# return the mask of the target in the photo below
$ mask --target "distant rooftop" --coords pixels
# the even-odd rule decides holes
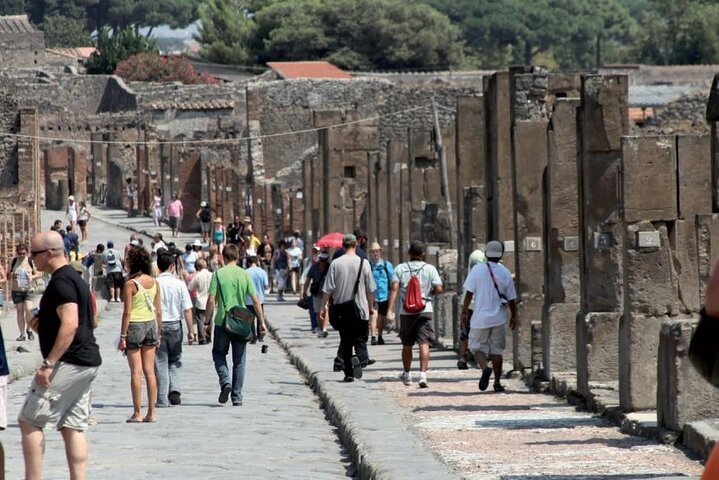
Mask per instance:
[[[64,57],[75,59],[79,61],[88,60],[97,49],[94,47],[78,47],[76,48],[46,48],[46,52],[52,54],[58,55]]]
[[[670,103],[675,101],[682,97],[696,92],[702,89],[689,85],[631,85],[629,88],[629,107],[663,107]]]
[[[350,79],[351,75],[347,72],[326,61],[309,61],[305,62],[268,62],[267,66],[275,72],[280,78],[285,79]]]
[[[31,24],[26,15],[20,15],[0,16],[0,34],[32,33],[38,30]]]

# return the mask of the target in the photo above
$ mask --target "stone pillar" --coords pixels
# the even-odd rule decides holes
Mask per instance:
[[[577,383],[579,392],[589,399],[591,394],[590,385],[595,382],[616,382],[618,378],[618,335],[619,321],[623,308],[623,249],[624,241],[619,208],[619,173],[621,153],[620,138],[628,132],[628,81],[625,75],[584,75],[582,79],[582,87],[578,129],[579,147],[578,171],[579,179],[579,206],[581,309],[577,318]]]
[[[658,422],[659,427],[681,432],[686,424],[693,421],[719,417],[719,391],[700,376],[691,364],[687,355],[690,341],[696,324],[696,320],[688,319],[673,319],[662,322],[659,349],[658,370],[657,407]]]
[[[555,100],[548,135],[549,155],[544,196],[546,225],[544,259],[546,273],[544,289],[545,297],[542,319],[543,368],[546,379],[550,379],[554,372],[573,372],[576,367],[576,314],[579,310],[580,288],[578,221],[577,137],[576,118],[579,98],[560,98]]]
[[[501,71],[484,78],[484,93],[487,116],[487,151],[488,167],[487,178],[491,180],[486,185],[489,211],[488,220],[488,240],[499,240],[504,242],[505,248],[504,266],[515,272],[514,246],[514,189],[512,179],[511,128],[509,72]]]
[[[405,212],[406,197],[402,181],[406,173],[406,163],[408,155],[406,142],[401,140],[390,140],[388,144],[387,161],[387,173],[388,177],[387,188],[387,195],[388,243],[389,260],[396,265],[404,258],[402,242],[409,234],[403,230],[407,227]]]
[[[311,246],[317,239],[315,227],[313,225],[313,199],[315,192],[313,184],[312,159],[308,157],[302,164],[302,198],[301,202],[302,206],[302,219],[305,242],[305,256],[311,252]]]
[[[547,140],[548,118],[546,103],[548,75],[546,70],[533,66],[528,73],[514,75],[511,82],[511,99],[513,107],[512,142],[512,172],[514,188],[515,243],[516,277],[515,281],[518,297],[518,323],[513,333],[514,353],[514,370],[520,370],[532,367],[532,326],[534,322],[540,323],[542,315],[544,280],[544,221],[543,194],[545,173],[548,160],[548,147]],[[536,345],[534,351],[541,351],[541,345]]]
[[[668,227],[672,228],[677,216],[677,176],[675,143],[673,138],[665,137],[646,136],[642,137],[623,137],[622,142],[622,215],[626,230],[625,256],[623,261],[624,293],[624,308],[619,330],[619,380],[620,404],[625,411],[656,409],[657,362],[659,339],[662,321],[677,311],[677,287],[668,235]]]
[[[41,191],[43,187],[40,183],[41,171],[41,154],[39,138],[40,133],[38,112],[35,108],[23,108],[19,110],[20,124],[19,134],[35,137],[30,139],[18,139],[18,190],[21,206],[26,208],[27,215],[26,222],[27,226],[26,230],[28,238],[41,230],[40,215],[40,208]]]
[[[486,180],[487,160],[485,100],[483,96],[465,96],[457,98],[456,131],[456,194],[452,200],[455,206],[456,214],[458,262],[457,268],[459,283],[466,277],[467,259],[470,253],[475,249],[477,244],[486,244],[487,207],[484,187]],[[466,204],[468,188],[472,188],[471,199]],[[471,231],[467,228],[471,222]],[[469,206],[469,211],[465,210]]]

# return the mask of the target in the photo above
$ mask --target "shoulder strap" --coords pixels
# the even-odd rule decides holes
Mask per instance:
[[[356,280],[353,291],[353,299],[357,296],[359,283],[362,272],[363,262],[364,262],[364,258],[360,257],[360,264]]]
[[[385,260],[383,260],[383,267],[385,271],[388,283],[389,284],[391,284],[391,280],[387,266],[387,261]]]
[[[505,300],[506,298],[500,291],[491,267],[489,261],[487,261],[487,267],[489,271],[490,275],[491,278],[496,291],[500,299],[501,300]]]

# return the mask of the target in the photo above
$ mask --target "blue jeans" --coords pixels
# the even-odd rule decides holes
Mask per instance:
[[[156,371],[158,391],[157,406],[170,406],[168,396],[170,392],[180,392],[180,386],[179,377],[182,364],[181,360],[182,350],[182,326],[180,321],[163,323],[162,326],[161,343],[156,355]]]
[[[318,328],[317,315],[317,314],[314,309],[314,302],[312,296],[307,297],[307,298],[309,306],[309,311],[311,326],[311,328],[313,332]]]
[[[215,325],[214,329],[212,354],[215,367],[221,387],[227,384],[231,384],[232,388],[231,397],[233,404],[243,402],[242,391],[244,379],[246,360],[246,348],[247,342],[231,340],[223,327]],[[232,359],[233,365],[231,382],[226,358],[231,345],[232,349]]]

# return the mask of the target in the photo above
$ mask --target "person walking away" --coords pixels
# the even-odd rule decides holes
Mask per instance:
[[[155,226],[158,227],[161,225],[163,217],[163,208],[162,189],[157,188],[153,197],[153,221]]]
[[[73,195],[69,195],[66,208],[66,217],[67,221],[70,226],[74,227],[77,222],[78,218],[78,207],[76,203]]]
[[[178,194],[175,194],[170,202],[167,207],[168,222],[171,229],[171,235],[176,238],[179,234],[179,227],[183,217],[184,217],[184,207],[180,199]]]
[[[211,221],[212,219],[211,214],[211,210],[209,205],[207,201],[202,201],[199,208],[196,213],[196,218],[199,220],[202,234],[202,242],[206,244],[210,244],[210,237]]]
[[[86,242],[88,239],[88,228],[87,230],[88,223],[91,217],[91,214],[85,202],[79,202],[79,207],[78,218],[77,223],[80,229],[81,237],[81,242]]]
[[[289,256],[287,253],[285,240],[281,240],[279,243],[279,247],[275,254],[273,267],[275,274],[275,278],[277,282],[277,301],[284,301],[284,292],[286,288],[287,279],[290,263]]]
[[[208,269],[212,272],[219,270],[223,265],[223,260],[222,256],[218,252],[218,247],[215,245],[211,245],[208,249],[208,254],[207,259]]]
[[[161,292],[162,324],[161,322],[160,346],[157,352],[155,362],[158,388],[157,407],[164,407],[181,404],[181,396],[180,375],[182,364],[182,320],[186,321],[188,342],[191,346],[195,340],[192,311],[192,303],[187,286],[183,281],[175,276],[175,258],[169,254],[163,254],[158,257],[157,265],[161,273],[156,280]]]
[[[126,183],[125,190],[127,203],[128,213],[128,217],[135,217],[134,206],[135,195],[136,191],[131,178],[126,178]]]
[[[268,286],[269,281],[266,273],[259,265],[259,260],[256,255],[252,255],[248,258],[249,266],[246,270],[250,277],[257,297],[262,308],[263,318],[264,316],[265,290]],[[254,332],[259,332],[259,317],[252,304],[251,297],[248,296],[244,299],[248,309],[252,312],[256,319],[257,323],[255,327],[253,328]]]
[[[86,264],[88,268],[92,267],[91,288],[92,292],[98,290],[98,285],[101,281],[100,278],[105,278],[103,268],[105,244],[98,243],[95,251],[89,254]]]
[[[373,242],[370,248],[370,253],[372,272],[377,288],[375,292],[376,312],[371,323],[371,345],[385,345],[383,335],[388,308],[389,298],[389,288],[394,271],[393,265],[382,257],[382,252],[381,247],[378,242]]]
[[[123,258],[120,251],[114,248],[114,241],[107,241],[107,248],[103,254],[103,263],[106,273],[106,279],[108,286],[109,298],[109,302],[114,302],[121,303],[120,295],[124,285],[123,272]]]
[[[343,238],[344,255],[331,263],[324,282],[321,315],[323,322],[329,314],[332,324],[339,328],[345,382],[351,382],[362,377],[362,358],[368,358],[367,349],[370,316],[373,310],[375,285],[369,263],[355,254],[357,239],[354,234],[346,234]],[[331,301],[333,311],[329,310]]]
[[[388,311],[393,313],[398,296],[401,302],[400,317],[400,337],[403,345],[402,354],[403,372],[401,378],[405,385],[410,386],[412,381],[411,368],[413,357],[413,347],[416,343],[419,347],[420,365],[419,388],[428,388],[427,370],[429,366],[430,354],[430,347],[434,341],[432,296],[440,294],[443,290],[442,281],[435,267],[425,262],[425,247],[423,242],[413,241],[410,245],[408,252],[409,261],[398,265],[394,272],[388,306]]]
[[[207,264],[205,260],[201,258],[196,261],[196,267],[197,271],[191,280],[188,286],[188,290],[195,293],[194,304],[194,319],[196,327],[198,342],[201,346],[211,341],[211,332],[209,328],[211,318],[206,321],[206,308],[209,288],[212,277],[212,273],[207,268]]]
[[[37,271],[34,263],[28,256],[28,247],[24,244],[19,244],[16,248],[16,256],[12,258],[7,270],[10,274],[11,286],[11,297],[16,309],[16,313],[17,323],[20,335],[16,340],[25,342],[27,333],[27,339],[34,340],[34,334],[30,327],[30,320],[32,316],[33,303],[31,299],[31,288],[33,280],[41,277],[42,273]],[[59,241],[62,242],[62,236]]]
[[[220,254],[221,254],[224,247],[225,241],[225,231],[224,226],[220,217],[216,217],[213,223],[212,236],[212,241],[213,245],[217,246]]]
[[[359,257],[369,261],[366,249],[367,237],[365,232],[361,229],[356,229],[354,232],[355,237],[359,240],[355,252]],[[332,261],[342,256],[345,252],[344,248],[340,248],[334,251],[332,257]]]
[[[87,478],[88,443],[84,433],[89,427],[91,385],[97,374],[102,361],[92,328],[92,309],[88,286],[68,263],[63,251],[64,246],[61,238],[57,232],[44,232],[34,236],[31,242],[31,253],[38,270],[52,275],[40,302],[39,314],[31,319],[31,327],[38,333],[43,362],[36,371],[24,403],[17,418],[22,436],[22,445],[25,467],[25,480],[39,480],[42,476],[43,455],[46,446],[43,431],[47,425],[56,425],[64,441],[69,470],[69,477],[74,480],[83,480]]]
[[[66,238],[69,242],[70,248],[67,253],[69,257],[71,251],[77,251],[80,244],[79,236],[75,233],[74,228],[71,224],[66,226]]]
[[[267,234],[264,234],[260,245],[257,250],[257,254],[262,263],[262,267],[268,275],[270,288],[269,293],[274,293],[274,281],[273,283],[274,271],[272,264],[273,256],[275,249]]]
[[[131,375],[131,393],[134,413],[126,421],[127,423],[156,422],[157,381],[155,370],[155,358],[160,339],[162,317],[161,294],[156,282],[151,275],[151,262],[149,252],[142,247],[137,247],[128,251],[126,262],[128,270],[128,280],[123,287],[124,306],[121,324],[118,350],[126,355]],[[142,390],[141,383],[143,374],[145,378],[148,401],[147,416],[141,417],[141,400]]]
[[[482,372],[479,382],[479,391],[487,390],[492,370],[494,370],[494,392],[506,391],[500,381],[502,372],[503,354],[506,344],[507,305],[511,313],[509,320],[510,329],[514,330],[517,318],[516,293],[510,270],[499,263],[503,255],[503,246],[501,242],[494,240],[487,243],[485,254],[488,262],[478,264],[473,267],[464,283],[465,296],[462,308],[461,323],[469,326],[468,346]],[[470,319],[469,306],[476,295],[475,306]],[[492,362],[492,369],[488,365],[488,360]]]
[[[320,249],[317,245],[313,245],[311,256],[304,258],[302,262],[302,273],[299,280],[300,299],[307,302],[309,317],[310,315],[311,333],[313,334],[317,334],[319,330],[319,326],[317,316],[319,312],[315,309],[311,298],[308,299],[307,293],[310,281],[308,278],[308,274],[312,266],[317,264],[319,260],[318,256],[319,256]]]
[[[296,245],[296,241],[292,239],[287,250],[290,262],[290,267],[291,285],[293,294],[298,294],[298,282],[301,271],[303,251]]]
[[[460,321],[460,327],[459,346],[457,368],[460,370],[468,370],[468,354],[469,324],[463,324]],[[481,250],[475,250],[469,255],[467,272],[469,273],[475,265],[486,262],[486,258],[484,252]],[[468,307],[468,317],[471,318],[473,314],[476,298],[477,297],[473,297]],[[465,291],[464,291],[459,304],[463,304]]]
[[[263,335],[267,332],[262,308],[249,275],[246,271],[237,266],[238,254],[237,246],[231,244],[225,247],[222,253],[226,265],[214,273],[209,290],[206,311],[206,321],[213,318],[213,314],[217,307],[217,314],[214,319],[213,346],[212,355],[220,385],[219,403],[225,404],[231,396],[232,406],[239,406],[243,405],[243,396],[242,392],[246,362],[246,342],[230,338],[224,327],[226,313],[235,306],[245,307],[246,296],[250,297],[260,322],[259,334]],[[232,347],[233,372],[230,378],[226,357]]]
[[[326,338],[328,335],[326,317],[324,320],[319,316],[322,309],[322,289],[329,267],[329,254],[326,252],[320,252],[318,256],[318,261],[310,266],[306,276],[306,280],[303,286],[302,297],[306,299],[308,292],[310,293],[309,303],[316,317],[315,321],[317,329],[316,331],[318,338]]]

